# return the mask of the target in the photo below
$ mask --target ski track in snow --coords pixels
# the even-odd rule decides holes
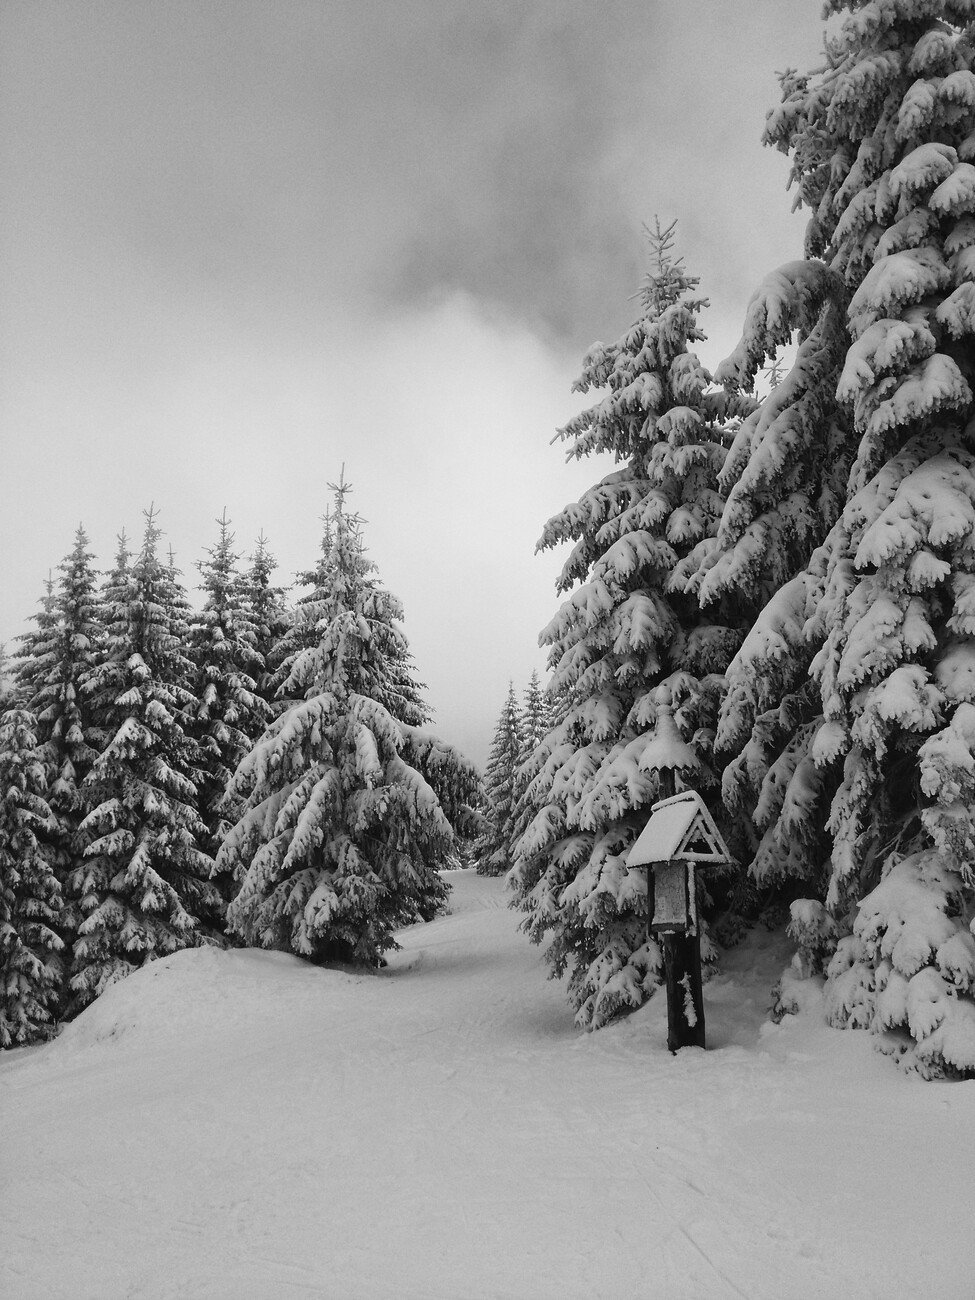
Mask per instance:
[[[769,990],[788,953],[763,934],[731,953],[705,993],[709,1050],[668,1054],[663,998],[597,1035],[577,1032],[560,983],[548,980],[540,953],[519,933],[500,881],[454,872],[451,914],[409,930],[381,975],[317,969],[283,954],[194,950],[153,964],[111,990],[48,1046],[5,1053],[0,1060],[0,1294],[6,1300],[253,1300],[299,1297],[416,1300],[805,1300],[971,1294],[970,1154],[975,1136],[975,1084],[922,1084],[900,1075],[864,1035],[827,1030],[813,1010],[774,1026],[764,1020]]]

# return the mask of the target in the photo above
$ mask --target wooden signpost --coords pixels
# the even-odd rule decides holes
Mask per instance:
[[[701,954],[697,894],[697,869],[721,866],[732,861],[728,850],[700,794],[690,789],[663,799],[652,806],[650,819],[630,850],[627,866],[648,869],[648,911],[650,932],[662,939],[668,1012],[668,1048],[672,1053],[685,1046],[705,1047],[705,1025],[702,990]],[[658,706],[658,732],[671,742],[675,755],[688,748],[680,737],[673,720],[668,691]],[[676,761],[668,772],[661,768],[662,784],[673,789],[675,768],[684,765]],[[666,736],[668,729],[674,732],[673,738]]]

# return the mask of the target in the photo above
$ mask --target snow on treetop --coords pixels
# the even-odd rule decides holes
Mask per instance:
[[[972,12],[972,0],[869,0],[844,19],[841,33],[833,37],[838,52],[859,46],[881,31],[887,30],[904,20],[917,20],[932,16],[943,16],[946,20],[962,24]],[[934,34],[927,32],[916,47],[910,65],[911,71],[917,72],[930,65],[934,55],[929,38]],[[851,8],[850,0],[826,0],[823,8],[824,18]]]

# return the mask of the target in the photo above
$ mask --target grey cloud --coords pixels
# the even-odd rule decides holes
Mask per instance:
[[[32,230],[30,275],[57,276],[87,262],[97,274],[165,282],[172,292],[206,296],[257,329],[348,312],[373,313],[461,291],[574,351],[628,323],[641,271],[640,224],[654,215],[682,218],[691,269],[746,299],[753,273],[742,250],[768,234],[767,214],[749,211],[736,156],[758,155],[763,108],[775,95],[766,49],[782,49],[786,61],[799,10],[808,11],[804,41],[817,22],[813,4],[630,0],[383,0],[206,0],[101,0],[84,6],[34,0],[1,11],[0,37],[11,54],[0,92],[4,122],[0,161],[9,191],[28,195],[14,215]]]

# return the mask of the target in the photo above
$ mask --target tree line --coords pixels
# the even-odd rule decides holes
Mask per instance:
[[[546,524],[539,546],[572,545],[558,585],[567,598],[543,633],[560,717],[527,762],[528,796],[535,814],[513,844],[512,884],[528,935],[544,944],[554,974],[567,974],[580,1025],[597,1026],[648,997],[661,979],[661,952],[647,936],[647,887],[626,859],[674,760],[654,731],[663,686],[690,752],[677,776],[704,794],[741,866],[715,903],[729,923],[776,900],[787,909],[797,956],[777,991],[780,1010],[794,1005],[796,980],[818,976],[831,1024],[868,1028],[903,1066],[926,1077],[975,1074],[975,142],[975,7],[970,0],[828,0],[823,66],[781,76],[782,102],[768,114],[764,142],[789,155],[797,205],[809,212],[804,249],[768,274],[748,302],[741,341],[712,377],[695,354],[705,300],[672,252],[673,227],[648,231],[651,257],[637,321],[616,343],[591,348],[576,387],[601,398],[561,430],[569,457],[608,453],[617,467]],[[763,398],[753,391],[763,367],[774,382]]]
[[[200,564],[203,609],[193,612],[171,557],[162,557],[157,514],[150,508],[137,552],[122,535],[112,568],[100,584],[82,527],[11,662],[0,729],[0,1045],[7,1047],[39,1038],[143,963],[197,944],[239,942],[291,950],[313,960],[380,963],[397,927],[435,914],[447,895],[440,869],[455,862],[460,844],[480,830],[481,781],[475,768],[427,729],[430,716],[402,629],[400,602],[380,585],[344,482],[335,486],[318,565],[297,577],[309,590],[291,609],[271,579],[275,565],[263,537],[244,571],[224,512],[216,544]]]
[[[789,156],[797,204],[809,213],[804,249],[764,278],[747,305],[741,342],[712,376],[696,356],[707,300],[674,251],[674,225],[648,229],[649,263],[635,322],[616,342],[589,350],[576,389],[601,396],[560,432],[570,458],[607,454],[616,467],[544,525],[540,548],[570,547],[557,587],[564,600],[540,637],[549,650],[549,718],[527,745],[511,689],[491,752],[488,826],[476,821],[476,772],[421,728],[425,710],[396,621],[396,603],[377,586],[339,487],[316,596],[284,631],[271,588],[254,584],[251,647],[265,654],[264,676],[237,650],[201,684],[202,645],[241,643],[214,616],[190,636],[172,568],[156,558],[152,524],[133,564],[120,550],[99,617],[64,585],[18,675],[18,706],[3,717],[3,879],[19,881],[0,923],[24,945],[41,1015],[66,950],[75,1006],[147,955],[226,928],[250,942],[377,960],[397,923],[437,906],[440,866],[466,831],[485,870],[505,871],[525,930],[567,985],[581,1025],[595,1028],[649,997],[661,979],[661,951],[647,933],[647,880],[626,859],[670,773],[702,792],[739,864],[710,897],[711,936],[728,937],[771,905],[786,908],[797,957],[776,994],[781,1011],[794,1005],[796,980],[820,978],[831,1023],[868,1028],[905,1067],[926,1076],[975,1075],[975,2],[969,0],[828,0],[823,66],[809,73],[785,72],[764,140]],[[87,655],[84,685],[45,674],[45,636]],[[684,743],[677,750],[657,732],[658,706],[667,698]],[[81,541],[61,583],[84,559]]]

